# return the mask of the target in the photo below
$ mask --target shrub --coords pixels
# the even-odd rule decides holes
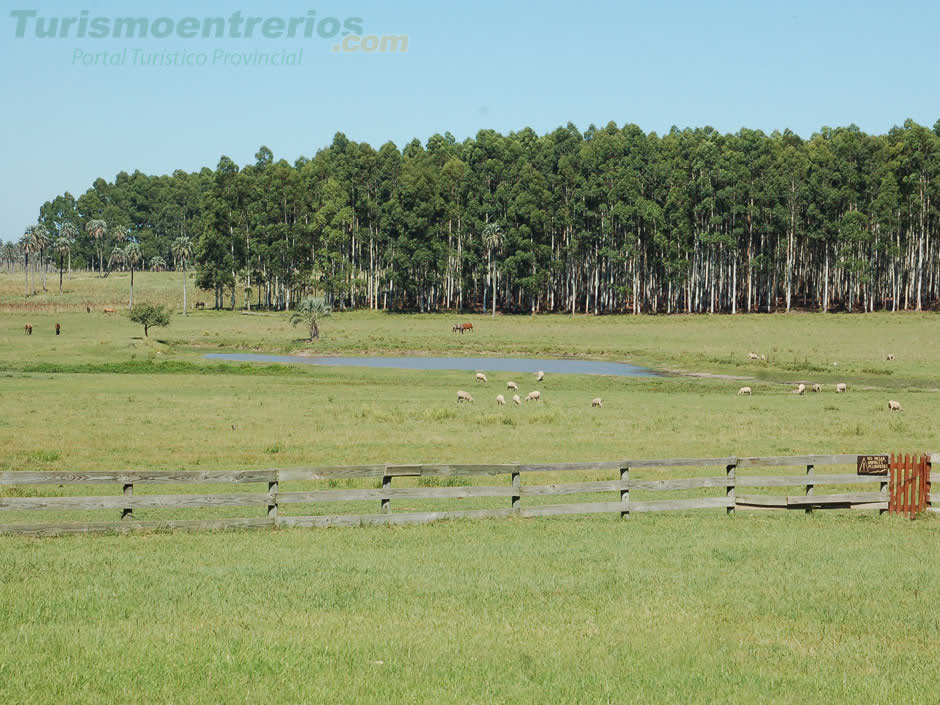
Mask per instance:
[[[169,309],[162,305],[143,303],[134,306],[129,313],[129,320],[144,325],[145,337],[148,337],[149,327],[167,327],[170,323]]]

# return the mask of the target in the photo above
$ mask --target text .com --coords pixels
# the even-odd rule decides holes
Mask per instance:
[[[368,35],[364,36],[354,35],[347,35],[332,47],[333,52],[342,53],[408,53],[408,35]]]

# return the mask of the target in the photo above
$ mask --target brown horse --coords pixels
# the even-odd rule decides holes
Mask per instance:
[[[31,335],[32,333],[32,325],[28,323],[24,325],[24,330],[26,335]]]
[[[472,323],[464,323],[460,325],[461,329],[461,333],[466,332],[471,332],[473,331],[473,327]]]
[[[61,334],[60,333],[61,328],[59,323],[56,323],[55,326],[55,333],[57,336]]]

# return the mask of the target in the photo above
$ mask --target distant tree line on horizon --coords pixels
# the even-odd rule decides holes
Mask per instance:
[[[708,127],[647,134],[635,125],[592,127],[582,134],[572,124],[541,136],[528,128],[505,136],[487,129],[460,143],[448,133],[410,142],[401,150],[389,142],[377,150],[337,133],[330,146],[291,164],[261,146],[254,163],[240,167],[224,155],[215,170],[159,176],[120,172],[112,183],[100,178],[78,199],[67,193],[43,204],[37,224],[1,251],[5,265],[53,262],[61,275],[66,259],[100,271],[113,267],[180,269],[194,263],[198,285],[215,292],[215,305],[290,309],[312,292],[321,292],[334,308],[527,312],[644,313],[773,311],[798,308],[859,311],[914,309],[937,305],[940,294],[940,120],[932,130],[909,120],[884,135],[868,135],[856,127],[824,128],[807,140],[790,132],[721,134]]]

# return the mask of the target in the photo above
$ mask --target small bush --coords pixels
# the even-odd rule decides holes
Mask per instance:
[[[170,314],[169,310],[166,306],[148,303],[141,303],[134,306],[130,311],[128,315],[129,319],[144,326],[145,337],[148,337],[149,327],[167,327],[170,323]]]

